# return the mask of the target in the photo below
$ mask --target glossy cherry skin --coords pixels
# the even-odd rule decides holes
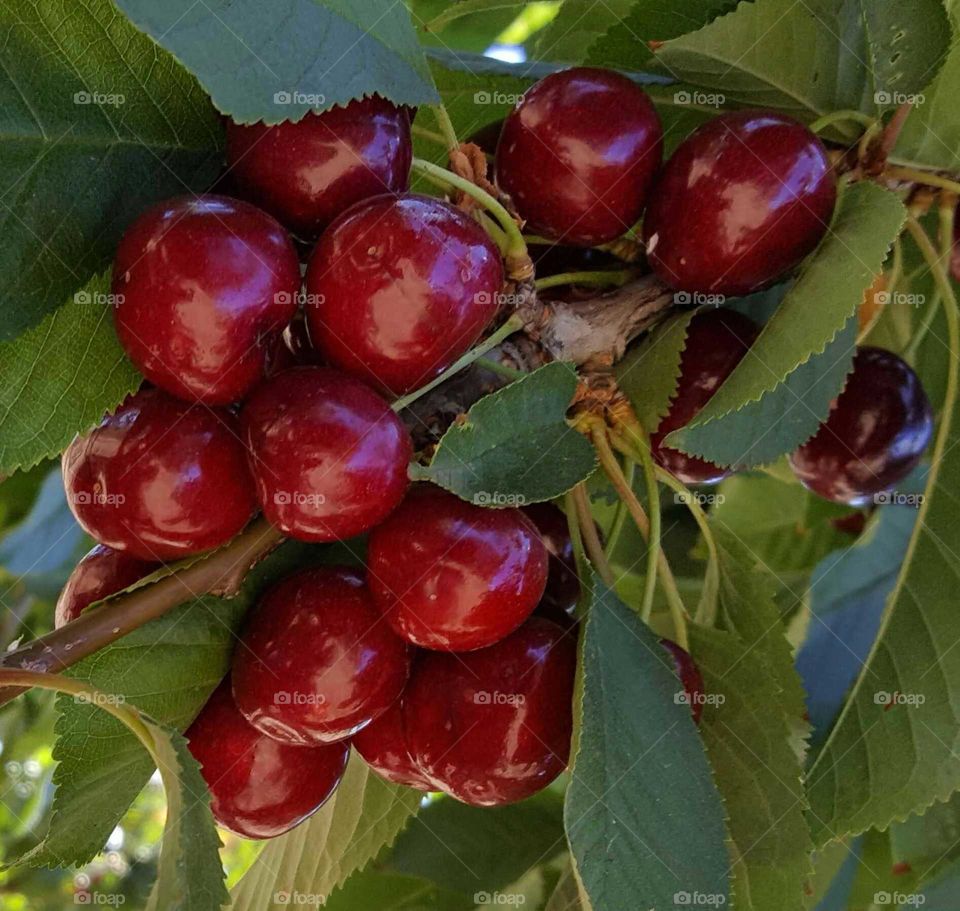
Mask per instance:
[[[703,710],[705,689],[702,674],[690,654],[679,645],[671,640],[663,638],[659,642],[669,654],[673,668],[684,689],[684,697],[690,707],[694,722],[699,726]]]
[[[99,542],[148,561],[172,560],[217,547],[241,531],[256,510],[255,491],[235,416],[227,410],[187,404],[151,387],[131,396],[111,415],[107,415],[96,429],[76,438],[63,455],[62,468],[68,502],[79,524]]]
[[[300,280],[298,259],[290,238],[275,218],[247,203],[226,197],[212,196],[177,198],[151,208],[137,219],[121,240],[114,263],[115,325],[121,343],[137,368],[154,384],[187,401],[199,400],[209,404],[227,404],[242,399],[262,377],[271,343],[283,330],[295,312]]]
[[[556,609],[568,615],[573,615],[581,590],[576,568],[576,563],[566,515],[552,503],[538,503],[523,507],[523,513],[535,523],[549,555],[548,577],[545,589],[537,611]]]
[[[436,786],[462,802],[479,806],[494,806],[521,800],[546,787],[566,766],[569,756],[572,721],[571,705],[575,675],[576,655],[575,639],[550,621],[535,616],[508,637],[487,648],[465,654],[427,653],[417,663],[403,701],[404,724],[413,761]]]
[[[662,157],[662,128],[656,110],[644,90],[621,74],[606,70],[578,67],[550,75],[531,87],[505,121],[496,151],[496,176],[499,186],[511,196],[529,231],[571,244],[591,247],[617,238],[640,218]]]
[[[403,721],[403,696],[379,717],[357,733],[350,742],[358,753],[379,775],[389,781],[424,791],[431,791],[434,787],[415,763],[410,753]]]
[[[814,436],[790,457],[790,465],[803,485],[828,500],[853,505],[864,505],[880,493],[892,490],[919,462],[932,437],[933,421],[931,406],[918,376],[908,364],[892,352],[872,347],[860,347],[855,356],[853,369],[842,392],[834,402],[827,419]]]
[[[263,383],[242,407],[241,422],[260,501],[265,517],[287,535],[301,540],[322,542],[348,538],[362,533],[382,521],[401,500],[408,486],[407,468],[413,452],[410,435],[386,402],[366,386],[352,377],[324,367],[297,367],[280,373]]]
[[[310,260],[306,277],[307,299],[316,302],[306,309],[310,336],[328,362],[396,396],[426,384],[469,349],[495,315],[504,272],[497,247],[479,224],[451,205],[436,199],[413,194],[402,196],[383,196],[355,205],[329,227],[322,236]]]
[[[341,780],[350,753],[347,742],[307,747],[294,746],[276,741],[250,725],[236,708],[227,678],[214,692],[186,733],[191,752],[200,764],[204,779],[211,793],[211,810],[218,825],[246,838],[262,839],[276,837],[293,828],[321,807],[332,794]]]
[[[704,484],[715,483],[730,475],[730,470],[664,445],[663,440],[671,432],[688,424],[705,405],[746,354],[759,331],[758,327],[748,318],[732,310],[713,309],[698,312],[689,323],[685,347],[681,355],[680,372],[676,391],[668,412],[651,436],[652,453],[656,462],[685,484]]]
[[[518,508],[484,508],[466,502],[439,488],[426,485],[414,489],[401,505],[370,534],[367,558],[369,585],[375,604],[396,632],[407,641],[424,648],[446,651],[466,651],[494,644],[517,628],[533,611],[544,592],[548,569],[548,553],[535,526]]]
[[[742,296],[772,283],[795,267],[818,243],[828,228],[836,200],[836,180],[823,144],[809,129],[791,118],[771,111],[750,110],[723,114],[701,126],[678,147],[662,169],[650,197],[643,228],[649,264],[665,283],[680,291]]]
[[[55,627],[58,628],[75,619],[90,605],[125,589],[156,569],[158,564],[106,546],[97,544],[77,563],[60,594],[55,609]]]
[[[412,151],[408,111],[374,95],[321,113],[308,112],[301,120],[269,126],[259,123],[248,125],[227,122],[227,164],[243,196],[273,215],[291,231],[306,238],[315,237],[334,219],[353,204],[374,195],[404,191],[408,188]]]
[[[251,615],[234,655],[232,670],[234,697],[241,712],[256,728],[281,741],[297,744],[337,741],[351,736],[389,708],[400,695],[408,678],[409,650],[377,613],[361,575],[347,568],[320,568],[302,571],[271,587]]]

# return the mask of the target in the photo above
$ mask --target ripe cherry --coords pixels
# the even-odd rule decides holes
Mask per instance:
[[[403,719],[413,760],[434,785],[462,802],[479,806],[493,806],[521,800],[544,788],[567,766],[573,720],[571,706],[575,674],[576,654],[575,639],[544,618],[532,617],[508,637],[492,646],[465,654],[425,653],[417,662],[403,701]]]
[[[523,512],[535,523],[549,555],[548,577],[544,593],[537,611],[556,611],[572,616],[580,595],[580,585],[577,573],[574,551],[565,514],[551,503],[537,503],[523,508]]]
[[[643,227],[649,263],[662,280],[675,289],[690,292],[743,295],[772,283],[796,266],[819,242],[829,225],[836,199],[836,181],[825,147],[809,129],[791,118],[771,111],[750,110],[723,114],[700,127],[677,148],[660,173],[651,196]]]
[[[814,437],[797,450],[790,458],[791,467],[804,486],[828,500],[853,505],[863,505],[882,493],[893,489],[919,462],[931,438],[933,425],[931,406],[918,376],[908,364],[892,352],[872,347],[860,347],[855,356],[853,369],[842,392],[833,404],[828,417]]]
[[[99,542],[145,560],[156,561],[176,559],[222,545],[240,531],[256,510],[255,491],[236,419],[230,411],[183,403],[152,387],[133,395],[89,433],[77,437],[63,455],[62,468],[68,502],[79,524]]]
[[[234,698],[240,711],[256,728],[279,740],[300,745],[348,738],[389,708],[400,695],[408,678],[408,649],[376,612],[360,573],[344,568],[318,568],[299,572],[270,588],[251,615],[234,655],[232,670]]]
[[[690,654],[678,644],[666,638],[661,638],[660,643],[669,654],[674,670],[682,685],[685,695],[685,699],[690,707],[694,722],[699,726],[703,710],[705,689],[702,674]]]
[[[120,342],[136,366],[151,382],[186,401],[200,400],[209,404],[227,404],[241,399],[263,376],[269,347],[294,315],[300,282],[298,258],[287,233],[271,216],[247,203],[221,196],[173,199],[147,210],[127,231],[118,248],[113,269],[113,291],[116,296],[115,323]]]
[[[298,367],[284,371],[264,382],[246,402],[240,415],[243,431],[251,456],[251,465],[264,515],[288,536],[309,541],[332,541],[356,536],[382,521],[401,500],[408,486],[407,469],[413,451],[409,433],[382,397],[354,378],[324,367]]]
[[[432,790],[433,786],[414,762],[409,750],[407,738],[403,722],[403,696],[379,717],[357,733],[350,742],[363,759],[382,777],[391,782],[415,788],[422,791]]]
[[[301,120],[269,126],[262,123],[247,125],[227,122],[227,164],[243,195],[271,214],[293,232],[304,237],[316,237],[334,218],[358,201],[378,194],[404,191],[408,188],[412,151],[408,111],[374,95],[318,114],[309,111]]]
[[[158,563],[142,560],[128,553],[99,544],[91,549],[78,563],[72,572],[60,594],[55,609],[55,627],[58,628],[75,619],[90,605],[127,588],[157,568]]]
[[[451,364],[472,345],[496,314],[503,273],[499,251],[481,226],[455,207],[436,199],[412,194],[397,197],[383,196],[358,204],[334,222],[322,236],[309,262],[305,286],[313,304],[306,309],[311,339],[329,363],[398,396],[425,384]]]
[[[640,218],[662,155],[662,128],[656,110],[644,90],[621,74],[605,70],[580,67],[551,74],[529,89],[504,123],[496,154],[496,176],[499,186],[509,194],[531,231],[571,244],[593,246],[618,238]]]
[[[341,780],[349,754],[349,744],[345,742],[308,747],[294,746],[276,741],[251,726],[235,707],[228,678],[214,692],[186,733],[191,752],[200,764],[204,779],[211,793],[211,810],[218,825],[246,838],[260,839],[276,837],[293,828],[321,807],[332,794]]]
[[[448,651],[465,651],[491,645],[515,630],[533,612],[545,589],[549,556],[535,525],[517,508],[498,509],[478,507],[438,488],[426,485],[414,489],[401,505],[370,535],[367,558],[369,585],[375,604],[399,636],[420,647]]]
[[[759,331],[758,327],[747,317],[726,308],[700,311],[689,322],[685,347],[681,356],[679,382],[668,412],[650,438],[654,460],[685,484],[716,483],[730,474],[730,470],[664,445],[662,441],[671,432],[688,424],[705,405],[746,354]]]

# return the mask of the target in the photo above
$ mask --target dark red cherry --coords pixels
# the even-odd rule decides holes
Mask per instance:
[[[550,621],[534,616],[508,637],[492,646],[465,654],[427,653],[418,660],[403,701],[403,717],[412,759],[437,788],[466,803],[479,806],[501,805],[526,798],[545,787],[565,769],[569,756],[572,721],[571,705],[576,665],[576,640]]]
[[[90,605],[127,588],[157,568],[158,563],[142,560],[128,553],[99,544],[91,549],[78,563],[72,572],[60,594],[55,609],[55,627],[58,628],[75,619]]]
[[[115,323],[120,342],[135,365],[152,383],[189,402],[198,399],[209,404],[226,404],[242,399],[262,377],[273,338],[281,333],[295,312],[300,280],[298,259],[288,234],[271,216],[245,202],[221,196],[176,198],[149,209],[129,228],[118,247],[113,270],[113,291],[116,296]]]
[[[705,694],[705,688],[702,674],[690,654],[679,645],[671,640],[662,637],[659,642],[669,654],[674,670],[682,685],[684,692],[683,699],[690,707],[694,722],[699,726],[703,710]]]
[[[504,277],[497,247],[479,224],[454,207],[437,199],[412,194],[398,197],[382,196],[356,205],[337,220],[322,236],[309,263],[306,281],[308,300],[307,317],[311,339],[329,363],[398,396],[427,383],[469,349],[497,313],[498,294]]]
[[[227,123],[227,164],[243,196],[273,215],[294,233],[306,237],[315,237],[335,218],[357,201],[383,193],[406,191],[413,157],[408,112],[374,95],[318,114],[310,112],[297,122],[286,121],[276,125]]]
[[[758,327],[747,317],[728,309],[702,310],[692,318],[688,326],[686,342],[681,357],[678,385],[668,412],[651,436],[652,454],[658,463],[685,484],[716,483],[732,472],[705,460],[663,445],[662,441],[669,433],[688,424],[705,405],[746,354],[759,331]]]
[[[186,733],[190,751],[200,764],[204,779],[211,793],[211,810],[218,825],[246,838],[262,839],[276,837],[293,828],[321,807],[332,794],[341,780],[349,754],[347,742],[306,747],[281,743],[263,734],[248,723],[234,705],[228,677],[214,692]]]
[[[234,655],[232,668],[233,692],[238,708],[255,727],[278,740],[302,745],[348,738],[389,708],[400,695],[408,678],[408,649],[377,613],[361,575],[351,569],[327,567],[302,571],[273,586],[261,600],[250,617]]]
[[[422,791],[432,790],[433,786],[414,762],[408,747],[402,712],[403,699],[402,697],[379,717],[357,733],[350,742],[358,753],[380,776],[391,782],[415,788]]]
[[[369,585],[375,604],[400,636],[419,647],[448,651],[468,651],[493,644],[515,630],[533,612],[545,589],[549,556],[535,525],[517,508],[482,508],[438,488],[426,485],[412,490],[405,500],[370,536],[367,557]]]
[[[530,231],[570,244],[593,246],[615,239],[640,219],[662,154],[662,128],[656,110],[644,90],[621,74],[606,70],[580,67],[549,75],[529,89],[504,123],[496,154],[497,184],[510,195]]]
[[[664,166],[651,193],[643,227],[649,264],[665,283],[678,290],[739,296],[766,286],[790,271],[816,246],[828,228],[836,200],[836,179],[823,144],[808,128],[791,118],[771,111],[751,110],[723,114],[703,125],[681,143]]]
[[[261,385],[245,403],[240,416],[262,510],[270,522],[289,536],[308,541],[334,541],[358,535],[382,521],[401,500],[408,486],[407,468],[412,455],[412,443],[408,432],[382,397],[352,377],[324,367],[297,367],[278,374]]]
[[[931,439],[933,422],[931,406],[918,376],[906,362],[892,352],[872,347],[860,347],[855,356],[853,369],[842,392],[834,402],[828,417],[814,436],[790,457],[791,467],[804,486],[827,499],[852,505],[863,505],[882,493],[892,490],[919,462]]]
[[[63,455],[62,470],[69,505],[81,526],[100,543],[150,561],[172,560],[216,547],[233,538],[246,524],[256,510],[255,491],[235,416],[227,410],[187,404],[151,387],[131,396],[111,415],[107,415],[95,429],[75,439]]]
[[[580,595],[580,584],[577,574],[575,557],[566,515],[552,503],[538,503],[524,507],[523,511],[536,525],[549,555],[548,580],[537,611],[556,610],[572,616]]]

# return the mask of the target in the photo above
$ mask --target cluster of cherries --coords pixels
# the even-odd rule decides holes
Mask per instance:
[[[215,548],[235,536],[258,510],[288,537],[310,542],[339,541],[369,533],[364,571],[324,566],[304,570],[276,584],[251,611],[230,672],[187,732],[222,824],[244,836],[269,837],[287,830],[322,804],[339,782],[351,744],[383,777],[418,788],[442,790],[472,805],[496,805],[527,797],[553,780],[568,763],[575,659],[573,608],[579,589],[563,514],[552,506],[485,510],[431,486],[408,487],[412,440],[390,401],[430,382],[466,351],[497,319],[504,274],[499,249],[477,220],[442,200],[408,192],[412,152],[408,111],[375,97],[278,126],[227,124],[227,155],[236,194],[175,199],[147,211],[126,231],[114,262],[115,325],[122,345],[148,382],[98,426],[72,443],[62,461],[68,499],[80,524],[99,542],[75,570],[56,607],[59,626],[168,561]],[[671,287],[688,292],[743,295],[781,278],[818,244],[831,216],[837,190],[824,147],[805,127],[779,114],[757,111],[720,116],[691,135],[661,169],[662,128],[644,90],[617,73],[580,68],[549,76],[531,89],[502,125],[495,155],[496,180],[529,226],[557,243],[553,253],[597,247],[620,236],[643,216],[648,263]],[[853,503],[898,481],[919,459],[930,433],[930,408],[913,371],[891,353],[862,348],[847,386],[821,430],[791,460],[803,483],[831,498]],[[677,394],[652,443],[657,460],[686,483],[717,482],[723,470],[662,445],[666,433],[689,422],[748,351],[759,329],[729,309],[698,312],[690,324]],[[665,641],[698,718],[703,683],[688,654]],[[302,281],[297,248],[289,232],[313,245]]]

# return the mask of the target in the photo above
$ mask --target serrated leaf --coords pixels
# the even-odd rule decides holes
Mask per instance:
[[[582,676],[579,739],[565,805],[566,829],[578,874],[595,909],[634,908],[640,898],[644,907],[672,908],[677,892],[713,896],[712,906],[726,903],[729,891],[729,870],[722,805],[688,707],[675,701],[677,678],[665,662],[665,654],[654,634],[609,590],[597,583],[587,620],[581,654]]]
[[[189,0],[168,0],[160,5],[149,0],[115,0],[134,23],[175,56],[199,79],[219,110],[241,123],[299,121],[309,110],[324,110],[376,92],[399,104],[417,105],[436,102],[437,96],[405,4],[384,5],[373,0],[280,0],[266,5],[255,0],[209,0],[200,4]]]
[[[842,390],[853,365],[858,329],[857,316],[852,316],[834,338],[828,341],[823,351],[815,354],[787,375],[784,381],[761,395],[760,400],[748,402],[738,409],[701,425],[696,417],[690,425],[670,435],[670,441],[681,440],[683,451],[695,454],[719,465],[746,468],[769,464],[781,456],[793,452],[816,433],[829,414],[832,403]]]
[[[833,110],[850,109],[876,114],[899,103],[900,96],[918,91],[931,79],[930,61],[938,61],[949,47],[950,29],[942,4],[936,0],[915,0],[898,4],[873,3],[868,0],[823,0],[798,4],[788,0],[759,0],[741,3],[736,10],[696,32],[667,41],[655,54],[662,66],[677,77],[742,104],[773,107],[807,122]]]
[[[822,243],[807,261],[795,283],[786,293],[778,309],[764,327],[748,353],[690,424],[666,437],[669,445],[683,448],[693,428],[701,428],[754,402],[758,402],[813,356],[822,353],[855,313],[864,292],[880,269],[889,248],[901,229],[905,215],[904,207],[894,195],[871,183],[858,183],[848,188],[841,196],[833,222]]]
[[[77,433],[90,428],[140,386],[142,379],[122,350],[113,327],[112,308],[102,303],[109,290],[109,278],[102,276],[92,279],[77,295],[19,338],[0,344],[0,474],[26,468],[63,451]]]
[[[363,868],[386,846],[391,844],[418,809],[421,795],[412,789],[388,783],[371,770],[358,756],[352,755],[344,777],[334,794],[314,816],[288,833],[271,840],[232,891],[231,911],[260,911],[285,907],[291,896],[305,896],[312,905],[320,904],[355,871]]]
[[[535,55],[537,59],[557,60],[569,63],[582,63],[586,61],[592,44],[610,28],[627,17],[635,0],[607,0],[600,4],[587,0],[564,0],[556,17],[540,32],[535,36]]]
[[[629,350],[615,368],[615,375],[619,388],[628,398],[638,418],[648,433],[654,431],[668,411],[679,380],[681,358],[686,342],[687,328],[696,311],[690,310],[681,313],[662,323]]]
[[[380,911],[473,911],[475,904],[472,897],[444,890],[428,879],[381,872],[375,869],[367,869],[350,877],[342,887],[333,892],[323,905],[324,911],[357,911],[361,909]]]
[[[432,481],[464,499],[487,505],[495,505],[505,497],[529,503],[552,499],[561,495],[588,476],[595,468],[595,453],[585,437],[567,424],[565,416],[577,386],[577,373],[567,364],[554,362],[483,398],[471,407],[464,420],[454,423],[443,436],[429,466],[417,472],[419,478]]]
[[[52,311],[110,261],[124,227],[149,204],[169,196],[208,188],[219,170],[222,133],[214,111],[199,85],[174,59],[128,23],[109,0],[88,0],[82,4],[65,4],[57,0],[1,0],[0,31],[4,37],[0,58],[0,107],[3,123],[0,140],[0,285],[0,340],[12,338]]]

